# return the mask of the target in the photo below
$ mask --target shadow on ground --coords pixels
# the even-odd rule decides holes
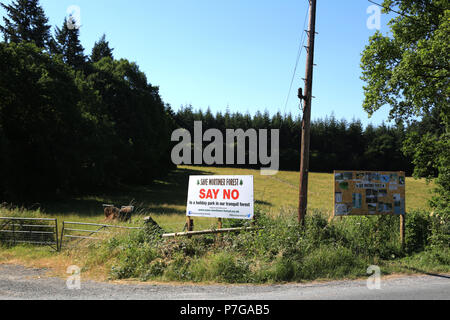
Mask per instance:
[[[41,210],[50,215],[68,215],[73,214],[83,216],[97,216],[103,214],[103,204],[112,204],[118,207],[129,205],[135,205],[137,213],[146,214],[185,214],[184,206],[186,205],[189,176],[194,175],[207,175],[212,173],[204,170],[180,169],[173,170],[164,180],[156,180],[151,184],[147,186],[130,186],[126,187],[121,191],[112,192],[108,194],[97,194],[76,198],[71,198],[50,202],[45,202],[40,205]]]
[[[442,278],[446,279],[450,279],[450,275],[445,274],[433,273],[428,272],[424,270],[413,267],[405,266],[403,266],[404,268],[408,270],[413,271],[416,273],[423,274],[434,277]]]

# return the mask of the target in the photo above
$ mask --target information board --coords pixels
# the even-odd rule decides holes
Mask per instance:
[[[405,215],[405,172],[390,172],[382,171],[378,172],[370,171],[334,171],[334,212],[335,216],[357,215]]]
[[[187,207],[187,217],[199,217],[220,218],[249,220],[253,219],[254,213],[254,199],[253,176],[190,176],[189,185]]]

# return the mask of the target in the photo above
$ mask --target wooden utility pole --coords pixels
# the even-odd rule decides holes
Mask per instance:
[[[304,219],[307,209],[309,161],[310,147],[310,129],[311,115],[312,93],[313,78],[314,58],[315,38],[316,30],[315,32],[316,16],[316,0],[310,0],[309,13],[309,30],[307,31],[308,35],[307,58],[306,68],[305,89],[305,95],[303,95],[301,87],[299,90],[299,99],[304,102],[304,106],[302,128],[301,156],[300,175],[299,206],[298,215],[299,223],[304,224]]]

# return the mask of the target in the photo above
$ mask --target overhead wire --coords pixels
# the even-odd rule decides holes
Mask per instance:
[[[416,18],[411,16],[404,14],[406,13],[399,12],[389,7],[383,6],[383,5],[371,0],[368,0],[368,2],[369,2],[380,7],[390,11],[396,13],[400,15],[408,18],[414,19]]]
[[[303,52],[304,46],[306,40],[306,36],[307,32],[305,31],[306,27],[308,15],[310,3],[310,1],[308,1],[308,6],[306,12],[305,18],[302,30],[303,35],[301,39],[299,49],[297,54],[296,61],[290,85],[288,94],[287,96],[283,114],[285,115],[286,114],[287,106],[289,102],[292,90],[293,85],[295,78],[299,62]]]

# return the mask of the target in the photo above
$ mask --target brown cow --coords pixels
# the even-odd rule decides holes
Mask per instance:
[[[118,219],[120,214],[120,210],[112,205],[103,205],[104,209],[105,219],[105,221],[113,221]]]
[[[128,222],[131,220],[131,216],[134,211],[134,206],[123,206],[120,211],[118,219],[123,222]]]

